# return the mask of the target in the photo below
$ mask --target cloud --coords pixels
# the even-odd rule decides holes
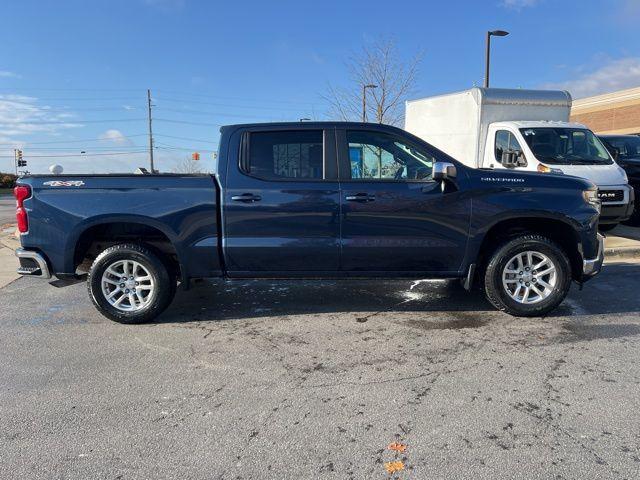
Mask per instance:
[[[502,0],[500,5],[506,8],[514,10],[520,10],[527,7],[532,7],[540,3],[540,0]]]
[[[39,104],[37,98],[28,96],[11,94],[0,94],[0,137],[6,138],[43,132],[53,134],[67,129],[81,127],[82,125],[73,121],[74,114],[67,112],[56,112],[49,106]],[[25,143],[18,140],[9,140],[18,143]]]
[[[102,133],[99,137],[100,139],[113,144],[121,146],[128,146],[133,145],[133,142],[128,138],[120,131],[116,129],[109,129]]]
[[[14,72],[8,71],[0,70],[0,78],[21,78],[21,75],[18,74]]]
[[[600,64],[598,68],[591,72],[582,74],[575,79],[562,82],[555,82],[543,84],[541,88],[569,90],[573,98],[581,98],[604,93],[640,86],[640,57],[629,57],[615,60],[610,60]]]

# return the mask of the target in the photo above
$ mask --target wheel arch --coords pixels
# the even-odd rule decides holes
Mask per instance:
[[[80,225],[68,238],[66,251],[68,252],[67,261],[71,263],[70,271],[74,271],[84,260],[95,258],[97,250],[101,250],[117,243],[131,242],[143,244],[170,261],[169,265],[176,275],[185,275],[182,248],[176,235],[162,223],[150,218],[132,215],[122,215],[124,216],[95,218]]]
[[[545,237],[557,244],[569,258],[573,280],[579,280],[582,270],[582,247],[580,237],[575,227],[571,222],[561,218],[536,216],[524,216],[504,219],[497,221],[488,227],[481,239],[477,244],[477,266],[479,273],[483,272],[493,252],[503,243],[514,237],[526,234],[537,234]]]

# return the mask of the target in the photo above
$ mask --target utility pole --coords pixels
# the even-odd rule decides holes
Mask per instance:
[[[18,159],[17,161],[18,155],[18,150],[16,149],[14,149],[14,162],[15,172],[16,178],[18,175]]]
[[[148,117],[149,139],[149,152],[150,170],[152,174],[155,173],[154,165],[153,152],[153,142],[152,125],[152,121],[151,106],[152,108],[150,89],[147,90],[148,106]]]

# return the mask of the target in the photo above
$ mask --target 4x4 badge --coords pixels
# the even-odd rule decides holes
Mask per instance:
[[[77,187],[85,185],[84,181],[78,181],[48,181],[43,183],[43,185],[54,187]]]

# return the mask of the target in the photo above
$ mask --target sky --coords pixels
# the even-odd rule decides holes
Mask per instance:
[[[381,39],[393,40],[403,62],[422,54],[415,86],[407,98],[418,98],[483,85],[485,31],[503,28],[511,35],[492,40],[491,85],[498,88],[566,88],[577,98],[640,85],[640,44],[636,35],[640,17],[640,0],[526,0],[370,1],[326,0],[322,2],[278,0],[209,1],[201,0],[62,0],[56,1],[4,0],[0,9],[4,21],[0,33],[0,172],[13,172],[13,148],[22,148],[31,173],[45,173],[54,162],[62,165],[68,173],[130,172],[138,166],[148,166],[147,88],[152,91],[156,169],[171,171],[194,151],[200,152],[202,170],[212,170],[220,125],[260,121],[331,120],[325,98],[328,86],[350,87],[347,60]]]

